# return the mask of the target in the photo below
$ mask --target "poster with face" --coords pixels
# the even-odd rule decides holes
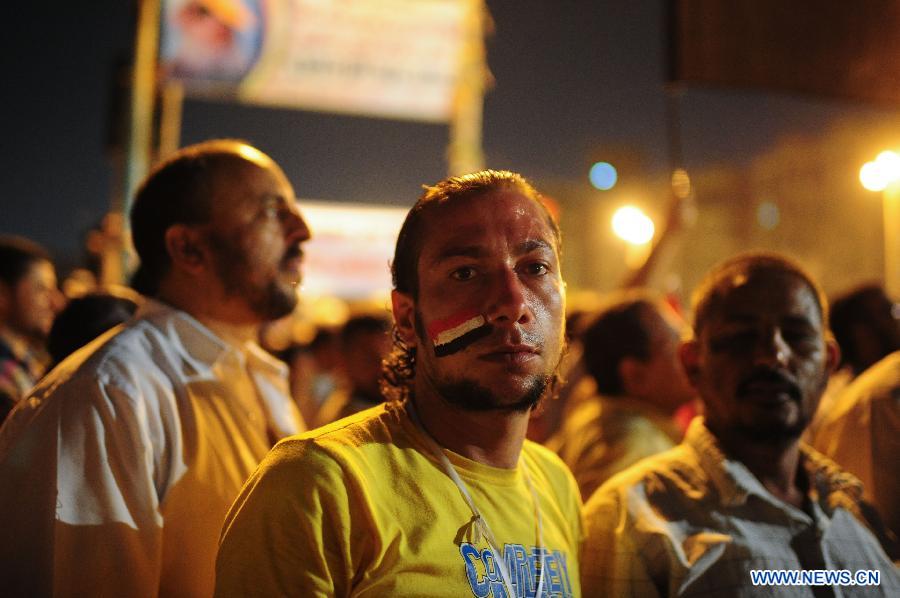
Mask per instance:
[[[478,28],[481,0],[355,0],[351,3],[337,0],[163,0],[160,63],[164,79],[181,81],[189,95],[284,107],[440,123],[450,119],[455,91],[469,50],[481,42]]]

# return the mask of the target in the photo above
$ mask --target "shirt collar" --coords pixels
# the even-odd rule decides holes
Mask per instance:
[[[726,458],[715,436],[706,427],[702,417],[697,417],[691,423],[683,441],[694,450],[702,468],[709,477],[724,504],[731,506],[743,504],[751,493],[769,502],[776,500],[772,495],[741,461]],[[838,506],[848,508],[858,503],[862,495],[862,487],[858,480],[806,445],[800,444],[800,466],[805,469],[809,482],[808,495],[813,502],[820,503],[820,499],[824,499],[824,505],[830,514]]]
[[[286,374],[287,366],[269,354],[255,342],[247,342],[240,346],[228,342],[188,313],[157,300],[148,299],[137,310],[136,317],[147,321],[163,331],[186,360],[190,361],[198,370],[209,370],[224,360],[237,360],[241,366],[247,365],[252,369],[260,369],[278,375]]]

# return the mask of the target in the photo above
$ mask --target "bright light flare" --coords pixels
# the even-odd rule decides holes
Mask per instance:
[[[642,211],[634,206],[624,206],[616,211],[612,219],[612,227],[615,234],[622,239],[627,242],[634,245],[643,245],[649,242],[653,237],[655,230],[654,222]]]
[[[900,180],[900,155],[891,151],[884,151],[879,154],[875,160],[865,163],[860,170],[859,176],[861,184],[868,190],[877,192],[882,191],[888,186]]]

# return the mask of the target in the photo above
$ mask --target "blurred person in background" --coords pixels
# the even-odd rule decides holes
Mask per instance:
[[[561,369],[561,387],[556,396],[543,403],[533,412],[527,438],[540,443],[553,442],[558,449],[561,428],[584,401],[592,399],[596,394],[593,378],[587,371],[582,357],[583,351],[582,335],[585,327],[585,321],[593,316],[596,307],[588,308],[574,304],[575,308],[570,312],[566,330],[569,336],[568,350]],[[687,200],[686,191],[679,187],[686,179],[679,183],[673,182],[666,207],[665,218],[659,235],[655,236],[652,246],[643,260],[629,269],[619,284],[621,290],[650,288],[652,280],[662,273],[666,273],[678,243],[679,234],[690,219],[694,204]],[[680,420],[689,421],[695,412],[690,404],[685,404],[679,415]],[[676,298],[672,305],[680,305]]]
[[[92,291],[69,300],[66,306],[59,312],[54,320],[48,338],[47,347],[54,367],[72,353],[88,344],[105,332],[130,319],[134,314],[141,300],[140,295],[126,288],[103,291]]]
[[[841,348],[841,362],[838,369],[845,369],[849,372],[851,380],[892,352],[900,350],[900,306],[891,299],[880,284],[865,284],[834,298],[830,314],[830,323],[834,336]]]
[[[181,149],[155,168],[138,189],[131,215],[133,241],[141,262],[132,285],[147,298],[135,317],[109,338],[63,360],[15,410],[0,432],[0,575],[5,596],[209,596],[213,593],[215,553],[224,515],[248,476],[278,438],[305,429],[288,391],[287,367],[256,344],[261,323],[289,314],[297,304],[304,242],[311,237],[285,174],[269,156],[238,140],[215,140]]]
[[[390,331],[392,322],[385,316],[362,315],[352,317],[345,323],[340,332],[340,342],[344,372],[347,380],[347,387],[335,390],[326,400],[319,410],[316,419],[316,426],[321,426],[371,407],[383,402],[380,386],[383,359],[389,354],[391,347]]]
[[[809,441],[814,437],[823,418],[827,418],[847,385],[871,366],[891,353],[900,350],[900,306],[890,299],[881,284],[870,283],[859,286],[837,296],[834,300],[830,314],[830,326],[841,350],[841,360],[838,370],[831,376],[815,417],[804,437]]]
[[[584,367],[593,379],[597,393],[581,402],[569,413],[560,430],[546,445],[555,450],[571,469],[585,500],[608,478],[644,458],[670,449],[681,441],[682,431],[673,420],[674,413],[695,396],[679,361],[677,352],[684,323],[663,298],[650,292],[637,289],[614,294],[588,324],[582,336]]]
[[[51,361],[45,346],[54,318],[66,301],[58,288],[55,268],[47,251],[39,245],[23,237],[3,236],[0,240],[0,424],[19,400],[29,392],[45,372]]]
[[[817,426],[809,441],[812,445],[862,481],[866,499],[873,503],[896,538],[900,533],[900,476],[897,471],[900,464],[900,350],[869,367],[837,394],[827,411],[819,411]]]
[[[294,345],[285,352],[285,361],[289,364],[291,394],[306,422],[317,422],[318,413],[329,396],[347,389],[347,383],[341,351],[339,332],[332,325],[318,327],[312,339],[308,344]]]
[[[813,415],[830,372],[838,363],[839,351],[827,328],[827,303],[818,285],[800,266],[777,254],[747,253],[718,264],[704,278],[694,295],[694,337],[681,345],[679,354],[688,378],[705,405],[703,417],[694,418],[681,445],[643,461],[613,477],[596,491],[585,506],[587,534],[582,555],[582,585],[587,596],[771,595],[776,596],[817,595],[816,587],[756,585],[750,570],[879,570],[881,585],[862,588],[865,596],[897,596],[900,591],[900,575],[885,550],[896,558],[895,549],[871,505],[863,500],[860,482],[825,457],[800,442],[800,436]],[[840,595],[856,595],[855,587],[841,586]]]
[[[529,421],[527,435],[528,439],[545,445],[557,433],[568,416],[584,401],[595,395],[596,389],[593,380],[585,370],[582,358],[583,349],[582,338],[585,321],[593,314],[589,310],[576,308],[566,315],[566,350],[560,368],[560,384],[557,393],[549,397],[534,409]]]

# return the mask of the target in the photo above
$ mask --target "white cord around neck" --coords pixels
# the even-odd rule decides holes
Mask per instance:
[[[477,507],[467,487],[437,441],[426,429],[420,419],[412,399],[406,400],[407,410],[412,420],[422,433],[428,445],[435,457],[439,460],[448,476],[453,480],[473,514],[475,521],[493,553],[496,566],[500,573],[508,596],[511,598],[517,595],[514,591],[511,576],[505,562],[501,544],[497,541],[487,521]],[[535,598],[541,598],[544,584],[545,552],[543,545],[543,531],[539,500],[535,490],[524,457],[520,461],[524,478],[531,494],[537,529],[537,548],[540,555],[540,563]]]

